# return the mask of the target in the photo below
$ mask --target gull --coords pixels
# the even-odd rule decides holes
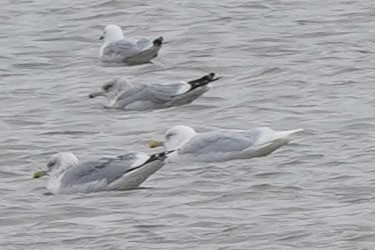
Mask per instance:
[[[116,108],[126,110],[131,110],[140,111],[154,109],[160,109],[188,104],[192,102],[203,94],[208,91],[210,87],[209,83],[220,79],[220,77],[215,78],[215,74],[213,72],[198,79],[187,81],[182,81],[174,83],[170,83],[160,84],[156,83],[152,84],[148,83],[133,84],[126,80],[121,78],[116,78],[104,83],[100,90],[101,91],[91,93],[88,97],[93,98],[99,96],[105,96],[109,101],[108,107]]]
[[[111,62],[131,64],[141,64],[146,63],[157,56],[159,51],[162,46],[163,40],[162,36],[156,39],[152,39],[143,37],[138,39],[132,40],[125,40],[123,32],[121,28],[117,25],[110,24],[106,26],[104,30],[103,34],[100,38],[102,41],[104,38],[104,42],[100,49],[99,56],[100,60],[104,62]]]
[[[40,171],[33,173],[33,178],[39,178],[48,174],[49,178],[47,184],[47,188],[51,193],[56,194],[84,193],[113,190],[126,190],[135,189],[151,175],[160,169],[164,164],[165,153],[149,155],[139,152],[130,152],[111,158],[105,157],[95,161],[79,162],[78,158],[71,152],[61,152],[52,156],[48,162],[45,170]]]
[[[167,157],[166,162],[216,162],[227,161],[237,159],[249,159],[255,157],[261,157],[266,156],[282,146],[288,143],[292,134],[302,131],[302,129],[289,130],[285,131],[275,131],[267,127],[259,127],[248,130],[239,130],[215,131],[204,133],[197,133],[193,128],[183,125],[179,125],[167,130],[165,134],[166,141],[162,142],[154,140],[149,143],[149,148],[154,148],[160,146],[164,146]]]

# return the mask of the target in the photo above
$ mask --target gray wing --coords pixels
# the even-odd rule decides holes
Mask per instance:
[[[207,133],[199,134],[192,138],[188,143],[178,150],[178,154],[185,155],[190,155],[195,157],[200,155],[204,155],[212,157],[216,155],[235,153],[239,153],[248,148],[252,146],[257,141],[261,134],[261,132],[257,130],[252,130],[244,132],[219,131],[211,132]]]
[[[134,109],[139,110],[155,108],[159,108],[166,103],[170,101],[175,97],[184,91],[184,87],[185,88],[190,88],[190,84],[188,87],[186,83],[180,82],[181,83],[167,84],[139,84],[121,94],[116,100],[116,107],[127,109]]]
[[[143,37],[139,39],[136,43],[137,47],[142,51],[144,51],[154,46],[154,45],[153,41],[156,39],[152,39]]]
[[[114,158],[102,158],[96,161],[85,162],[73,168],[67,170],[63,177],[61,181],[61,186],[64,187],[78,185],[97,181],[106,180],[108,184],[122,177],[126,173],[139,166],[142,165],[142,161],[140,164],[140,157],[144,156],[144,163],[148,159],[147,155],[141,153],[131,152],[126,154],[118,156]]]
[[[147,84],[138,84],[133,87],[127,90],[117,97],[115,105],[115,107],[120,108],[122,108],[126,110],[142,110],[150,108],[154,105],[151,100],[150,95],[148,92],[148,88]]]
[[[105,47],[104,51],[104,55],[106,56],[123,58],[124,59],[133,57],[152,47],[152,43],[151,39],[143,38],[139,40],[135,42],[134,42],[123,40],[111,43],[107,46]]]
[[[152,97],[153,100],[161,102],[165,102],[170,101],[174,98],[179,95],[182,95],[186,93],[191,90],[191,85],[185,82],[176,82],[178,83],[162,84],[153,84],[148,86],[148,91]]]

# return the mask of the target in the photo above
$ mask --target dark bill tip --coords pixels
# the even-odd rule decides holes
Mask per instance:
[[[93,92],[89,94],[89,98],[94,98],[102,94],[100,93],[102,92]]]
[[[97,91],[99,92],[93,92],[89,94],[89,98],[94,98],[100,96],[105,96],[105,93],[101,91]]]

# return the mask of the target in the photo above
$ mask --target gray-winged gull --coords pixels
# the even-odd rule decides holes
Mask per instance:
[[[110,102],[108,106],[109,107],[117,108],[127,110],[134,110],[139,111],[151,109],[159,109],[188,104],[192,102],[200,96],[209,90],[209,83],[218,80],[220,77],[216,78],[213,72],[198,79],[189,81],[182,81],[174,83],[158,84],[149,84],[147,83],[133,84],[121,78],[116,78],[105,83],[100,90],[101,91],[91,93],[88,97],[93,98],[99,96],[105,96]]]
[[[166,142],[152,141],[148,144],[152,148],[163,145],[167,154],[166,162],[181,162],[185,161],[198,162],[217,162],[238,159],[246,159],[265,156],[271,153],[280,147],[288,143],[291,135],[298,132],[302,131],[302,129],[289,130],[285,131],[275,131],[267,127],[259,127],[249,130],[240,130],[216,131],[204,133],[197,133],[193,128],[183,125],[179,125],[167,130],[165,134]]]
[[[112,24],[105,27],[103,34],[99,39],[104,39],[104,42],[100,49],[99,56],[100,60],[104,62],[112,62],[132,64],[139,64],[146,63],[157,56],[159,51],[162,46],[163,40],[162,36],[156,39],[147,38],[143,37],[138,39],[130,40],[125,40],[123,32],[121,28],[117,25]]]
[[[38,178],[49,174],[49,179],[47,184],[47,188],[50,192],[55,194],[62,193],[73,193],[80,192],[84,193],[111,190],[126,190],[138,188],[140,184],[144,182],[148,177],[160,169],[164,164],[165,153],[148,156],[147,154],[138,152],[129,152],[119,156],[111,158],[102,158],[96,161],[80,162],[74,154],[69,152],[62,152],[55,155],[48,161],[46,170],[35,172],[32,178]]]

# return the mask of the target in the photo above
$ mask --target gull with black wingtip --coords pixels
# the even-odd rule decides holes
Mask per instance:
[[[111,107],[126,110],[131,110],[140,111],[154,109],[160,109],[189,104],[205,93],[210,89],[210,83],[221,78],[216,76],[213,72],[198,79],[187,81],[182,81],[174,83],[157,84],[157,83],[152,84],[146,83],[133,84],[124,79],[116,78],[105,83],[99,91],[91,93],[88,97],[93,98],[100,96],[105,96],[109,101],[109,105],[106,107]]]
[[[142,38],[130,40],[125,40],[123,32],[121,28],[117,25],[112,24],[105,27],[103,34],[100,38],[100,40],[104,40],[103,44],[100,49],[99,56],[100,60],[104,62],[108,62],[125,63],[130,65],[135,64],[141,64],[150,62],[153,58],[157,57],[158,53],[162,46],[163,42],[163,38],[161,37],[154,39],[142,37]]]
[[[49,178],[47,185],[47,189],[54,194],[84,193],[113,190],[128,190],[137,188],[151,175],[160,169],[164,165],[165,153],[149,155],[139,152],[130,152],[111,158],[102,158],[95,161],[89,161],[80,163],[76,156],[70,152],[61,152],[51,157],[47,164],[47,169],[33,173],[33,178],[39,178],[48,174]]]

